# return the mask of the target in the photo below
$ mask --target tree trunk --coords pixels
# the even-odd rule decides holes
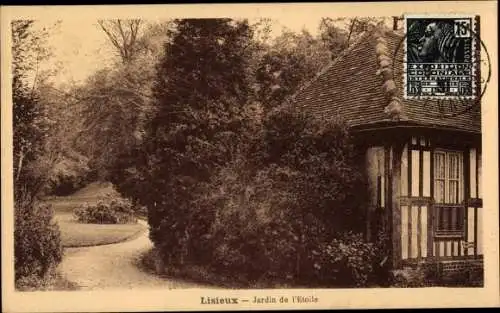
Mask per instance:
[[[23,163],[24,154],[23,150],[24,150],[21,146],[21,149],[19,153],[18,167],[17,170],[15,182],[16,180],[16,183],[19,179]]]

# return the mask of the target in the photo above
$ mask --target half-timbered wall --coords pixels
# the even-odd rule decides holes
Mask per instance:
[[[402,154],[401,169],[401,184],[400,207],[401,212],[400,216],[401,220],[401,259],[415,259],[424,258],[429,255],[429,246],[432,241],[432,235],[431,224],[429,221],[429,209],[431,202],[431,147],[428,139],[414,137],[411,141],[404,146]]]
[[[366,165],[368,181],[368,190],[370,197],[370,205],[368,209],[367,230],[367,239],[370,240],[375,239],[377,228],[381,226],[383,212],[386,205],[386,173],[385,154],[384,147],[371,147],[367,149],[366,158]]]
[[[441,259],[476,256],[482,254],[482,242],[481,157],[477,149],[473,147],[442,147],[428,138],[422,137],[412,137],[404,147],[401,156],[400,215],[400,241],[399,245],[401,252],[399,258],[403,260],[418,260],[430,257]]]
[[[481,179],[481,155],[479,150],[475,148],[470,148],[468,152],[469,152],[468,164],[470,176],[469,187],[469,192],[470,196],[467,202],[466,219],[466,238],[467,244],[464,253],[467,255],[483,255],[482,242],[482,219],[483,213],[482,202]]]

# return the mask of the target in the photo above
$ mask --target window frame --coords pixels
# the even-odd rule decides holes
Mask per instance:
[[[464,152],[459,150],[444,149],[436,148],[433,152],[433,161],[434,165],[432,169],[433,173],[433,181],[432,181],[434,192],[433,196],[434,200],[434,212],[435,216],[434,223],[434,231],[436,237],[447,237],[460,238],[465,235],[465,204],[464,206],[465,193]],[[444,168],[444,175],[439,175],[440,169],[438,169],[438,156],[443,156],[442,160]],[[443,183],[443,194],[439,195],[439,202],[438,199],[438,182]],[[452,184],[456,182],[456,192],[452,194],[451,189]],[[451,174],[455,171],[458,175]],[[454,165],[452,160],[456,160]]]
[[[463,151],[438,148],[434,150],[433,155],[434,168],[432,170],[434,171],[433,180],[434,193],[433,197],[435,201],[435,203],[445,205],[451,205],[462,204],[465,198],[464,191],[465,180],[464,171],[464,155]],[[458,178],[450,177],[449,169],[450,165],[449,158],[450,155],[454,155],[458,156],[457,162]],[[444,177],[438,177],[436,169],[436,155],[440,154],[444,156],[444,164],[445,168],[444,173]],[[436,199],[437,186],[436,183],[437,180],[444,182],[444,187],[443,202],[437,202]],[[449,201],[450,197],[450,181],[457,182],[458,184],[457,188],[457,192],[454,196],[458,200],[454,201]]]

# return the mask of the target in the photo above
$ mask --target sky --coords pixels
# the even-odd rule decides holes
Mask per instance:
[[[106,39],[105,34],[98,28],[97,21],[78,21],[67,19],[69,20],[62,20],[58,26],[52,31],[47,44],[52,48],[53,55],[46,67],[58,66],[60,69],[55,81],[58,82],[81,82],[87,77],[111,60],[112,50]],[[38,26],[52,26],[54,22],[44,22],[40,21]]]
[[[189,5],[99,6],[41,6],[9,8],[6,15],[16,18],[25,18],[36,19],[41,28],[53,25],[55,21],[60,21],[59,25],[49,38],[49,44],[53,49],[54,56],[47,67],[57,67],[61,69],[56,78],[56,82],[82,82],[85,78],[110,61],[113,53],[105,35],[97,24],[97,19],[118,18],[140,18],[146,21],[155,21],[175,18],[220,17],[246,18],[252,21],[262,18],[269,18],[274,21],[273,36],[279,35],[283,27],[296,31],[305,29],[314,35],[318,32],[319,23],[323,17],[343,17],[368,16],[373,14],[373,10],[368,10],[357,4],[339,4],[332,6],[317,4],[273,4],[245,5],[231,4]]]
[[[82,82],[91,74],[112,61],[113,51],[104,33],[99,27],[97,23],[97,19],[87,20],[82,20],[64,19],[54,28],[54,21],[38,21],[38,27],[53,27],[48,42],[53,52],[53,56],[49,62],[45,66],[47,69],[56,66],[60,68],[58,75],[53,79],[58,83],[73,82],[78,83]],[[308,25],[291,20],[288,22],[281,20],[275,20],[273,24],[272,36],[277,36],[285,27],[294,31],[300,31],[305,28],[313,34],[316,34],[320,19],[318,19],[313,25],[309,24]]]

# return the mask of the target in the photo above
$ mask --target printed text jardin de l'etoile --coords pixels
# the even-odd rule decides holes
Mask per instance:
[[[317,297],[313,296],[269,296],[261,297],[255,296],[252,298],[225,297],[205,297],[201,296],[200,299],[200,304],[238,304],[242,303],[259,304],[281,304],[292,303],[299,304],[316,303],[319,301]]]

